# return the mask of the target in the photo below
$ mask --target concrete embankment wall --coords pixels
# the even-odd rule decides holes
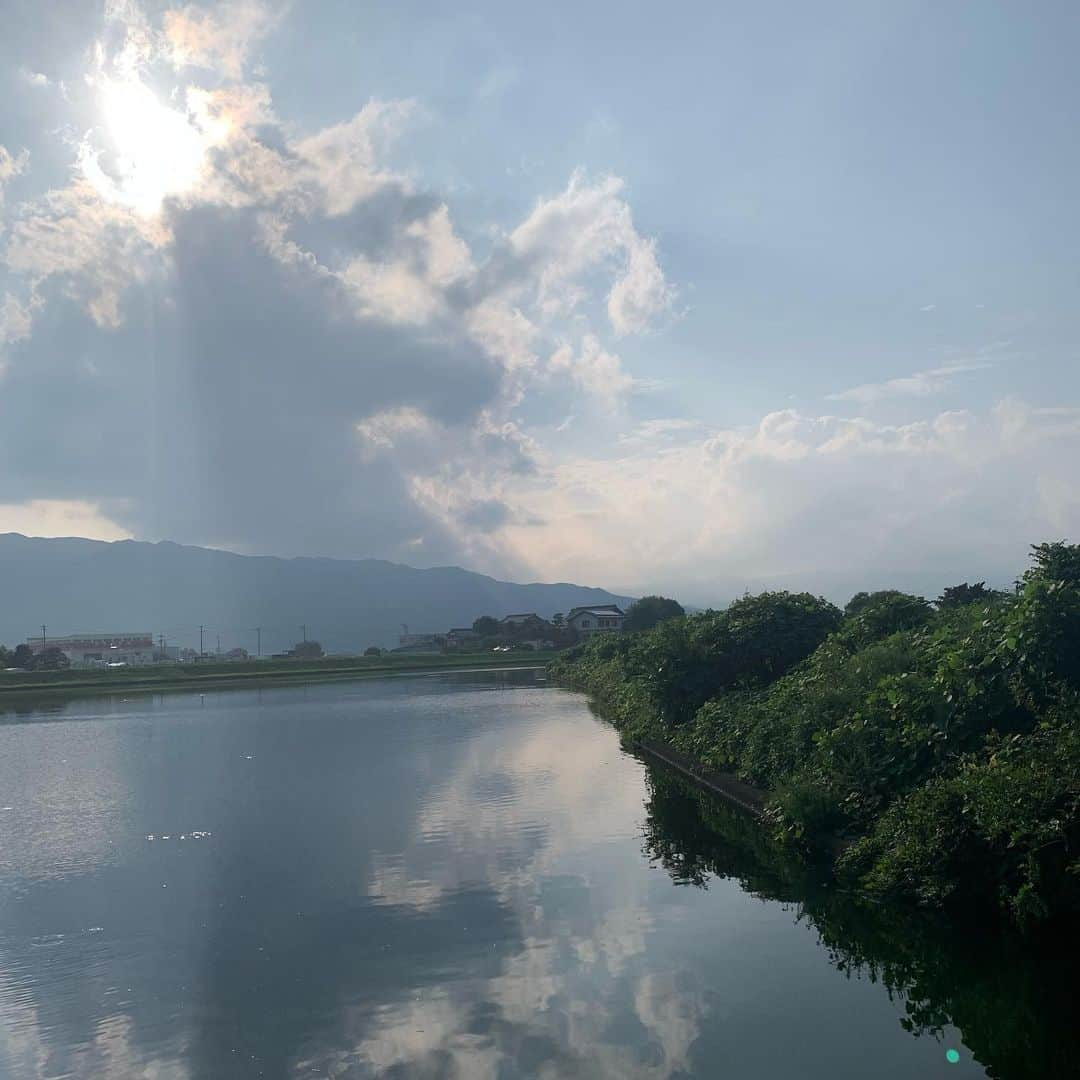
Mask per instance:
[[[635,748],[647,756],[665,763],[724,800],[742,809],[759,818],[764,808],[765,796],[763,792],[740,780],[733,775],[708,769],[695,759],[672,748],[666,744],[649,740],[640,740],[634,743]]]

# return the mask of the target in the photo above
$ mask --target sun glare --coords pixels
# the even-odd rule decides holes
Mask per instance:
[[[106,139],[104,147],[85,147],[81,159],[84,174],[105,198],[125,204],[144,214],[156,213],[167,196],[181,194],[192,189],[199,180],[211,140],[185,112],[162,103],[150,88],[137,79],[105,82],[100,95]]]

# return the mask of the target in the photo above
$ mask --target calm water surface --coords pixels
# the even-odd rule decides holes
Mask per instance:
[[[881,1078],[1069,1075],[1076,1017],[1052,959],[1034,966],[1024,948],[975,946],[918,925],[896,925],[819,889],[761,844],[751,825],[621,752],[615,732],[592,717],[581,697],[534,682],[533,674],[503,672],[273,690],[76,701],[2,718],[0,741],[0,1072],[4,1077],[584,1077]]]

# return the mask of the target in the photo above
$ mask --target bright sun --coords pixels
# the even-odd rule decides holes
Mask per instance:
[[[84,174],[104,198],[127,205],[143,214],[156,214],[166,196],[182,194],[195,186],[203,171],[207,151],[213,140],[208,133],[200,129],[186,113],[162,103],[149,88],[136,78],[119,81],[111,80],[102,85],[101,99],[107,145],[103,150],[84,145],[80,160]]]

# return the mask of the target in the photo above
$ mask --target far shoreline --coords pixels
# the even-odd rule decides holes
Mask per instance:
[[[397,657],[326,658],[314,661],[277,661],[221,662],[163,665],[141,668],[127,668],[120,671],[0,672],[0,712],[4,702],[25,702],[62,695],[85,696],[125,693],[199,692],[210,690],[298,685],[364,680],[402,675],[423,675],[545,668],[554,651],[493,655],[484,653],[449,656],[431,654]]]

